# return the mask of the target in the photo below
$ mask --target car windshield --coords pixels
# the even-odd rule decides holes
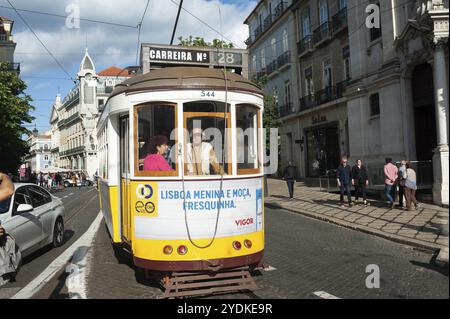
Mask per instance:
[[[7,199],[6,199],[0,202],[0,214],[4,214],[4,213],[8,212],[11,200],[11,198]]]

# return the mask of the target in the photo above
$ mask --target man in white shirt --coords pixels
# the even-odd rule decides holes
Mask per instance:
[[[203,132],[201,128],[194,128],[192,132],[193,136],[193,143],[188,143],[186,146],[186,155],[187,171],[188,175],[211,175],[211,167],[214,174],[220,174],[224,171],[217,159],[213,146],[210,143],[202,141],[203,136]]]

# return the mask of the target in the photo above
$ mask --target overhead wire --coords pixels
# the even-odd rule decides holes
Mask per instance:
[[[147,0],[147,3],[144,12],[140,21],[138,24],[138,34],[137,45],[136,56],[135,65],[137,65],[138,61],[137,61],[138,59],[139,51],[140,37],[142,25],[144,19],[148,8],[150,3],[150,0]]]
[[[219,35],[223,36],[229,43],[233,44],[233,46],[237,48],[242,48],[238,46],[232,41],[232,40],[224,36],[222,32],[219,31],[206,22],[202,19],[198,17],[194,14],[182,6],[181,9],[183,10],[191,16],[193,17],[204,25],[206,26],[215,32]],[[180,4],[173,0],[170,0],[172,3],[178,6]]]
[[[76,20],[84,21],[88,22],[97,23],[115,26],[127,28],[138,28],[135,26],[129,25],[111,22],[82,18],[73,18]],[[54,17],[67,19],[67,16],[58,14],[39,11],[34,10],[22,9],[16,8],[17,11],[30,13],[35,14],[50,16]],[[14,10],[10,7],[0,5],[0,8],[8,9],[10,10]]]
[[[65,74],[75,82],[76,82],[72,77],[70,74],[58,60],[52,53],[35,32],[32,27],[28,23],[13,5],[10,0],[7,0],[11,7],[16,13],[19,17],[33,34],[40,43],[61,69]]]

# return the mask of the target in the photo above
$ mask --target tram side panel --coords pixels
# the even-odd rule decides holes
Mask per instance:
[[[104,172],[104,176],[99,178],[99,190],[101,205],[101,210],[105,220],[106,225],[111,236],[113,243],[122,243],[120,210],[119,185],[119,173],[118,169],[119,161],[119,153],[118,144],[119,140],[118,129],[118,115],[107,117],[106,137],[104,137],[107,142],[107,146],[105,149],[106,156],[100,158],[99,167],[102,167],[101,171]]]
[[[223,265],[238,266],[258,263],[262,257],[264,246],[263,184],[261,176],[254,178],[224,181],[221,194],[220,189],[220,181],[186,181],[184,192],[181,182],[134,181],[130,183],[131,200],[130,205],[134,221],[132,229],[133,233],[133,251],[135,262],[140,267],[161,270],[170,263],[174,270],[178,261],[180,268],[195,270],[202,268],[205,260],[214,260]],[[215,230],[219,204],[221,210],[216,235]],[[180,246],[185,246],[188,250],[183,255],[177,251]],[[168,245],[173,249],[169,254],[165,249]],[[223,197],[219,203],[218,196]],[[237,249],[235,242],[240,243]]]

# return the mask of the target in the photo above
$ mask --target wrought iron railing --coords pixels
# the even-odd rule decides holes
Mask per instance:
[[[278,68],[280,68],[289,63],[290,63],[290,52],[291,51],[287,50],[277,58],[277,64]]]
[[[317,105],[316,101],[315,96],[314,94],[311,94],[300,98],[300,111],[304,111],[312,108],[316,106]]]
[[[300,55],[309,50],[311,50],[313,49],[312,40],[312,36],[310,35],[308,35],[298,42],[297,46],[298,48],[298,54]]]
[[[264,20],[263,27],[264,25],[264,31],[265,31],[270,28],[270,25],[271,27],[273,21],[272,19],[272,15],[268,15]]]
[[[293,106],[291,102],[289,102],[284,105],[279,106],[279,113],[281,117],[287,116],[294,113]]]
[[[285,11],[286,10],[288,6],[286,2],[281,2],[275,7],[274,14],[274,20],[278,19]]]
[[[270,63],[269,64],[267,67],[267,74],[269,75],[273,73],[273,72],[277,70],[278,66],[277,66],[278,64],[276,59],[274,60]]]
[[[327,21],[319,26],[318,28],[314,30],[313,35],[313,41],[315,45],[316,45],[328,38],[330,35],[330,29],[329,22]]]
[[[255,29],[254,34],[255,40],[262,34],[263,30],[262,26],[261,25],[259,26]]]
[[[347,9],[346,7],[342,9],[341,9],[338,13],[334,15],[332,19],[333,27],[333,32],[336,33],[342,30],[346,27],[348,26],[347,13]]]

